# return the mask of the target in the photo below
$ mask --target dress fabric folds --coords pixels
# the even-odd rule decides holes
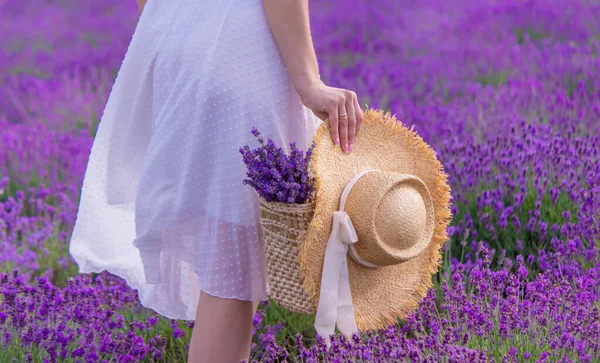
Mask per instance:
[[[289,151],[289,143],[295,142],[299,148],[308,149],[320,121],[302,104],[284,65],[268,25],[261,0],[148,0],[142,13],[112,88],[94,140],[82,186],[78,212],[69,248],[82,273],[108,271],[125,279],[132,288],[137,289],[143,305],[168,318],[194,320],[200,290],[215,296],[255,301],[267,299],[266,273],[263,238],[260,227],[258,200],[252,187],[241,184],[247,170],[238,149],[245,145],[258,146],[250,131],[255,126],[261,133]]]

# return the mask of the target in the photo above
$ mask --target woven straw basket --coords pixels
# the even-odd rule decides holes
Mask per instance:
[[[299,267],[298,260],[299,250],[314,212],[315,202],[311,201],[305,204],[299,204],[275,202],[267,202],[259,195],[261,226],[264,233],[268,272],[269,297],[282,307],[294,312],[311,315],[317,310],[303,288],[299,273]]]

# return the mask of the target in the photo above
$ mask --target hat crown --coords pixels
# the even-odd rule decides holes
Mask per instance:
[[[408,183],[398,183],[390,188],[383,196],[375,210],[375,231],[383,243],[392,250],[409,250],[416,244],[423,239],[427,225],[427,213],[425,203],[420,193],[413,186]]]
[[[359,178],[350,191],[344,208],[352,220],[358,237],[358,241],[355,246],[356,252],[363,260],[379,266],[387,266],[397,264],[414,258],[427,248],[433,234],[433,207],[429,193],[426,186],[421,179],[413,175],[387,171],[372,171]]]

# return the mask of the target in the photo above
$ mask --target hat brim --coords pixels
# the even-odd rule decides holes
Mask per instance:
[[[311,173],[315,180],[315,212],[299,250],[300,277],[305,290],[317,307],[319,298],[320,284],[326,245],[332,226],[332,214],[339,206],[340,197],[347,182],[357,173],[366,169],[378,169],[416,175],[427,185],[433,202],[435,214],[435,229],[430,245],[418,256],[401,264],[374,269],[360,265],[347,255],[350,286],[358,330],[382,329],[403,318],[418,305],[432,285],[431,276],[437,272],[441,257],[441,247],[448,238],[446,230],[451,217],[450,204],[450,189],[447,183],[447,177],[433,150],[413,130],[406,127],[393,116],[380,110],[371,109],[364,112],[360,131],[353,146],[353,153],[347,154],[331,141],[329,124],[325,121],[320,125],[314,138],[315,145],[311,159]]]

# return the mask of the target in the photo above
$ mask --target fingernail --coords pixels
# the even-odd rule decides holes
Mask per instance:
[[[335,143],[336,145],[340,145],[340,143],[339,139],[336,138]]]
[[[349,144],[344,144],[344,151],[349,152],[348,145]]]

